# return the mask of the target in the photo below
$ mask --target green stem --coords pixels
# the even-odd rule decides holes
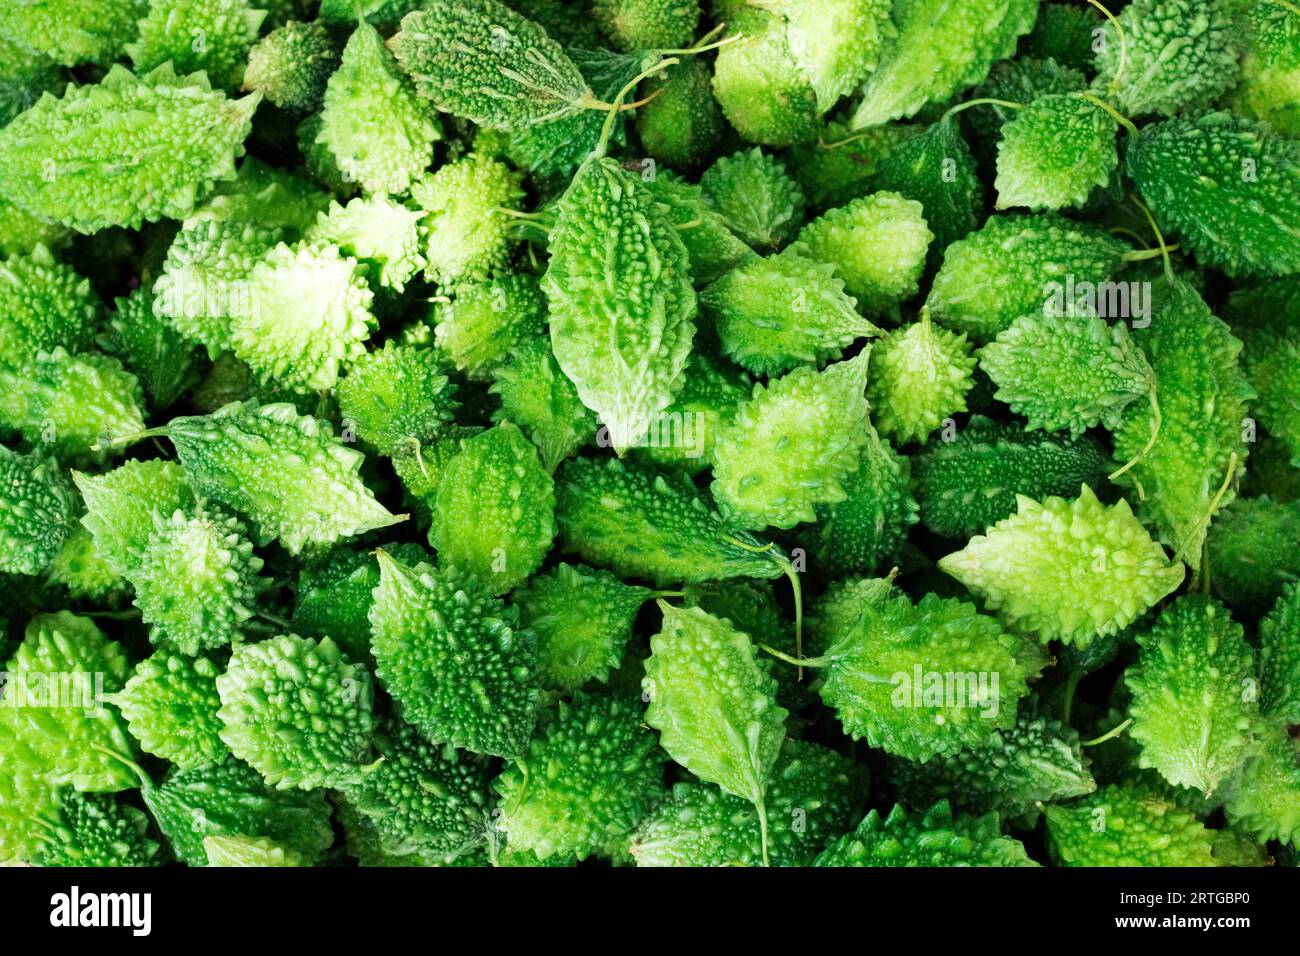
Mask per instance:
[[[1156,238],[1164,263],[1165,278],[1171,283],[1175,280],[1171,262],[1168,253],[1170,249],[1165,240],[1163,234],[1149,209],[1136,194],[1131,194],[1130,199],[1144,215]]]
[[[1083,675],[1082,670],[1075,670],[1070,673],[1065,690],[1065,694],[1063,710],[1062,721],[1066,726],[1070,726],[1070,721],[1073,701],[1077,687]]]
[[[793,657],[766,644],[760,643],[759,647],[771,655],[787,663],[801,667],[817,668],[827,666],[832,659],[826,656],[814,658]]]
[[[1133,722],[1133,718],[1130,717],[1114,728],[1098,737],[1090,740],[1081,742],[1080,747],[1089,747],[1098,745],[1118,736],[1124,732]]]
[[[1184,560],[1184,555],[1189,545],[1210,521],[1217,510],[1235,475],[1239,459],[1238,455],[1235,451],[1231,453],[1226,475],[1223,482],[1209,504],[1205,512],[1185,539],[1183,543],[1174,556],[1174,560]],[[1199,559],[1196,566],[1199,574],[1200,563]]]
[[[1088,0],[1089,4],[1099,10],[1115,28],[1120,42],[1119,62],[1116,71],[1111,83],[1110,96],[1114,96],[1120,85],[1121,78],[1127,66],[1127,46],[1126,37],[1122,26],[1117,18],[1101,3],[1096,0]]]
[[[658,49],[653,51],[663,56],[692,56],[718,49],[742,38],[744,33],[738,33],[724,39],[714,42],[713,38],[719,36],[726,28],[726,22],[719,24],[699,39],[691,47],[676,49]]]
[[[263,610],[257,610],[256,615],[266,621],[281,628],[292,629],[292,625],[290,621],[282,617]]]
[[[1016,110],[1025,108],[1025,104],[997,98],[977,98],[958,104],[951,108],[941,117],[940,122],[946,122],[954,115],[971,107],[981,105],[993,105]]]
[[[659,61],[640,73],[621,89],[609,106],[609,110],[604,122],[597,145],[592,155],[596,157],[603,157],[606,152],[616,119],[626,98],[640,82],[681,62],[678,58],[670,57]]]
[[[1135,262],[1146,261],[1158,257],[1162,257],[1168,252],[1176,251],[1181,247],[1176,243],[1162,247],[1133,250],[1120,256],[1123,262]]]
[[[111,439],[107,445],[97,442],[91,446],[91,451],[97,452],[126,446],[148,438],[161,436],[166,437],[169,433],[169,426],[162,426]]]
[[[1081,91],[1075,94],[1106,112],[1132,135],[1136,135],[1138,131],[1134,123],[1124,116],[1103,100],[1089,93]]]
[[[89,617],[110,620],[124,621],[129,620],[138,620],[141,616],[141,611],[137,608],[117,611],[93,611],[77,612]]]
[[[1128,462],[1108,476],[1108,480],[1113,481],[1126,473],[1144,458],[1154,446],[1162,428],[1162,415],[1157,395],[1156,385],[1154,381],[1148,393],[1153,415],[1152,431],[1149,439],[1142,449]]]
[[[760,798],[756,805],[759,819],[762,863],[764,867],[770,867],[770,863],[768,849],[768,824],[765,805],[765,798]]]
[[[116,760],[134,772],[139,779],[142,791],[147,791],[153,788],[152,780],[140,765],[117,752],[98,743],[91,743],[92,748]]]

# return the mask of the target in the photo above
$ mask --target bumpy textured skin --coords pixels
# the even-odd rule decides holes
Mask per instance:
[[[960,123],[948,118],[935,123],[919,135],[909,137],[881,159],[870,182],[872,190],[891,192],[920,203],[923,217],[934,238],[929,250],[928,261],[931,266],[937,266],[948,246],[976,228],[984,217],[984,186],[978,175],[974,156],[962,135]]]
[[[341,63],[326,85],[317,142],[329,150],[341,171],[352,179],[367,193],[404,194],[433,158],[433,143],[442,137],[435,113],[419,100],[409,79],[402,73],[376,29],[364,23],[356,28],[343,51]]]
[[[697,0],[593,0],[591,7],[592,15],[598,26],[609,38],[618,49],[628,51],[689,47],[699,21],[701,13]]]
[[[1080,70],[1091,67],[1093,59],[1093,31],[1102,24],[1096,12],[1067,3],[1050,2],[1041,4],[1034,28],[1025,40],[1025,52],[1032,57],[1042,59],[1050,58],[1064,66]]]
[[[351,660],[360,663],[371,663],[369,610],[373,603],[373,591],[380,581],[378,562],[368,551],[343,547],[334,550],[318,562],[309,565],[300,570],[292,620],[294,632],[306,637],[331,637]],[[412,565],[430,559],[427,551],[418,544],[386,544],[385,549],[399,560]]]
[[[377,502],[358,474],[364,456],[335,439],[327,423],[297,413],[291,405],[232,404],[211,415],[173,419],[167,430],[196,494],[216,501],[249,519],[255,530],[255,543],[265,544],[277,538],[290,553],[296,555],[309,545],[327,545],[349,536],[403,521]]]
[[[582,109],[553,120],[495,134],[505,138],[504,153],[512,163],[539,176],[561,176],[565,180],[571,179],[574,171],[598,146],[607,114],[601,109]],[[593,49],[568,48],[565,52],[572,58],[597,99],[607,102],[612,101],[620,91],[660,58],[658,53],[646,51],[629,54],[620,54],[603,48],[603,41],[597,41]],[[627,142],[625,118],[620,114],[615,117],[609,140],[612,145],[625,146]]]
[[[711,88],[712,73],[704,60],[697,57],[683,61],[647,81],[647,96],[662,90],[656,99],[637,110],[637,129],[642,144],[649,155],[675,169],[689,170],[698,166],[711,155],[725,130],[725,123]]]
[[[247,281],[255,265],[266,252],[274,247],[283,233],[237,220],[231,221],[215,217],[199,216],[187,221],[169,248],[153,290],[155,295],[154,310],[183,335],[204,345],[210,357],[232,348],[232,318],[249,307]]]
[[[483,431],[478,427],[452,425],[448,426],[445,434],[418,449],[398,451],[392,459],[393,466],[403,486],[404,497],[421,527],[430,526],[436,505],[437,489],[446,466],[458,452],[462,439]]]
[[[805,199],[801,188],[791,176],[780,158],[755,147],[716,160],[701,176],[700,186],[709,205],[721,216],[733,233],[754,249],[774,249],[793,239],[805,220]]]
[[[368,352],[351,365],[346,376],[339,381],[336,391],[342,418],[354,425],[357,437],[384,455],[391,456],[400,451],[416,448],[439,437],[456,408],[455,385],[448,379],[441,359],[433,350],[389,342],[383,348]]]
[[[128,39],[133,35],[136,21],[147,11],[149,0],[18,0],[6,6],[0,17],[0,32],[20,48],[45,55],[66,67],[86,62],[104,65],[116,59]]]
[[[813,533],[810,550],[817,568],[831,575],[860,574],[875,571],[884,563],[894,560],[906,539],[909,528],[918,521],[918,507],[911,488],[911,460],[896,453],[888,442],[871,433],[857,469],[842,482],[847,498],[833,505],[817,506],[817,527]]]
[[[218,183],[212,196],[196,210],[194,219],[210,218],[222,222],[252,223],[271,230],[284,230],[286,241],[297,240],[316,220],[317,214],[329,206],[330,194],[310,179],[297,172],[272,167],[252,157],[247,157],[240,164],[237,176],[233,181]]]
[[[373,823],[382,849],[391,855],[418,854],[424,858],[450,861],[462,856],[483,843],[488,815],[488,763],[450,748],[433,745],[424,740],[416,728],[395,718],[384,724],[375,737],[375,749],[383,761],[365,770],[358,781],[343,788],[349,803]]]
[[[1244,28],[1240,12],[1243,4],[1213,0],[1134,0],[1117,17],[1124,36],[1121,42],[1114,25],[1106,23],[1104,41],[1096,50],[1097,86],[1109,89],[1125,58],[1114,96],[1116,107],[1127,116],[1155,113],[1168,117],[1192,108],[1209,106],[1236,82]]]
[[[1127,169],[1165,234],[1176,234],[1202,264],[1216,267],[1231,276],[1283,275],[1300,271],[1300,142],[1269,131],[1253,122],[1219,112],[1192,118],[1181,117],[1147,126],[1132,140],[1127,155]]]
[[[319,641],[284,634],[258,643],[236,646],[226,671],[215,680],[222,707],[217,713],[223,725],[221,737],[233,754],[259,771],[267,782],[279,789],[336,787],[354,780],[371,753],[371,735],[375,727],[372,680],[366,667],[350,663],[328,637]]]
[[[1300,133],[1300,15],[1271,0],[1257,0],[1246,10],[1249,26],[1246,50],[1239,83],[1228,98],[1234,112],[1266,123],[1277,131],[1294,137]]]
[[[113,226],[139,227],[145,221],[185,217],[216,181],[234,177],[234,159],[240,155],[259,96],[231,100],[213,90],[203,73],[179,77],[168,63],[141,78],[116,64],[98,85],[69,86],[61,99],[48,94],[0,132],[0,192],[28,212],[87,233]],[[122,166],[122,157],[137,157],[135,162]]]
[[[574,385],[561,370],[552,353],[549,335],[537,334],[515,345],[504,363],[493,369],[490,393],[498,397],[502,406],[492,414],[494,422],[511,421],[520,427],[537,448],[544,468],[552,474],[558,465],[589,441],[597,432],[594,415],[582,402]]]
[[[995,731],[1013,726],[1017,701],[1028,692],[1027,683],[1043,668],[1044,658],[1025,641],[1005,632],[996,620],[977,612],[974,605],[930,594],[915,605],[901,594],[877,599],[851,607],[820,609],[816,638],[826,650],[817,663],[825,668],[820,694],[826,704],[835,709],[846,733],[896,756],[921,761],[988,742]],[[950,682],[949,676],[999,674],[995,688],[990,677],[983,687]],[[937,698],[926,682],[933,680],[936,674],[952,686]]]
[[[153,529],[153,513],[168,515],[178,509],[188,509],[195,501],[184,472],[179,464],[163,459],[145,461],[133,460],[100,475],[88,475],[74,470],[73,479],[86,504],[86,513],[81,522],[95,538],[95,548],[108,566],[121,575],[129,574],[139,563]]]
[[[738,409],[734,423],[720,431],[715,448],[713,493],[724,514],[737,526],[755,529],[770,526],[789,528],[800,522],[816,520],[815,506],[842,502],[847,496],[842,482],[856,469],[861,451],[869,438],[869,414],[865,391],[869,349],[851,360],[837,363],[820,372],[804,366],[765,385],[755,385],[752,399]],[[808,421],[818,421],[818,428],[807,428]]]
[[[864,83],[862,100],[851,120],[854,128],[870,127],[913,115],[931,101],[943,100],[962,89],[983,82],[993,62],[1013,54],[1018,38],[1032,29],[1038,8],[1037,0],[988,0],[951,4],[938,0],[907,0],[894,6],[893,18],[898,34],[882,51],[879,66]]]
[[[126,575],[138,568],[149,537],[154,531],[154,513],[169,515],[179,509],[188,509],[194,504],[194,498],[184,471],[176,462],[158,459],[147,461],[131,460],[115,469],[96,475],[73,472],[73,478],[88,510],[81,522],[93,535],[97,552],[116,573]]]
[[[621,577],[643,578],[658,586],[742,577],[774,578],[783,574],[773,554],[764,552],[763,542],[742,531],[732,529],[705,501],[697,490],[684,477],[625,462],[580,458],[564,464],[557,475],[556,513],[561,549],[593,564],[608,567]]]
[[[254,266],[249,276],[249,311],[235,315],[232,325],[232,342],[235,354],[252,368],[261,378],[298,391],[322,391],[332,388],[338,379],[340,366],[365,354],[364,344],[376,322],[370,310],[373,297],[359,263],[330,243],[316,242],[292,246],[280,243]]]
[[[504,423],[462,442],[460,451],[445,467],[439,481],[434,518],[429,538],[443,566],[454,564],[471,573],[494,594],[503,594],[527,579],[538,568],[548,552],[556,532],[554,484],[550,475],[543,469],[535,447],[513,423]]]
[[[1213,833],[1191,814],[1181,809],[1165,797],[1140,786],[1110,785],[1093,794],[1068,804],[1055,804],[1044,807],[1049,849],[1058,865],[1077,867],[1215,866],[1212,854]]]
[[[208,858],[203,844],[206,837],[259,834],[314,862],[335,839],[330,823],[330,810],[323,793],[273,789],[256,770],[231,757],[224,762],[193,770],[175,771],[159,785],[143,789],[144,800],[178,860],[192,866],[205,866]]]
[[[1218,489],[1224,484],[1234,452],[1239,463],[1246,459],[1250,448],[1243,440],[1243,425],[1253,393],[1238,364],[1241,345],[1223,322],[1213,315],[1193,287],[1177,280],[1164,303],[1157,305],[1149,328],[1135,330],[1133,336],[1155,371],[1162,421],[1157,441],[1123,479],[1146,490],[1141,512],[1155,522],[1162,541],[1184,552],[1196,564]],[[1133,403],[1126,411],[1115,436],[1115,458],[1130,461],[1147,445],[1154,430],[1150,403]],[[1227,492],[1217,503],[1220,508],[1231,501],[1234,493],[1230,483]]]
[[[998,208],[1022,206],[1035,210],[1082,206],[1095,188],[1106,186],[1118,165],[1116,142],[1118,122],[1095,104],[1073,94],[1048,94],[1033,101],[1002,128],[1002,138],[998,147],[996,188]]]
[[[531,337],[546,332],[547,301],[536,278],[521,274],[499,276],[491,280],[457,284],[453,301],[446,304],[439,303],[434,307],[435,340],[439,349],[449,355],[457,368],[473,378],[486,378],[494,368],[506,361],[513,347]]]
[[[1292,583],[1285,586],[1272,610],[1260,623],[1260,647],[1259,668],[1261,709],[1266,716],[1290,725],[1300,724],[1300,585]]]
[[[1300,745],[1281,727],[1268,727],[1260,730],[1261,738],[1254,752],[1224,787],[1226,817],[1230,823],[1253,834],[1260,841],[1276,840],[1293,843],[1300,832]]]
[[[18,432],[27,441],[67,457],[103,460],[111,451],[95,447],[103,440],[134,434],[144,428],[144,397],[138,381],[117,359],[91,350],[74,356],[59,346],[49,352],[42,352],[19,369],[0,365],[0,425]]]
[[[501,799],[497,826],[507,837],[512,850],[532,850],[542,862],[558,855],[609,857],[624,851],[628,835],[663,794],[664,753],[656,746],[655,735],[642,724],[639,700],[578,694],[571,703],[560,701],[557,714],[529,746],[494,782]]]
[[[667,170],[660,170],[646,185],[657,200],[666,206],[668,218],[676,228],[687,250],[691,274],[697,288],[708,285],[743,263],[755,258],[755,252],[734,233],[723,218],[706,199],[701,188],[678,177]]]
[[[523,195],[518,175],[502,164],[479,152],[468,157],[440,166],[437,171],[412,185],[412,197],[427,214],[422,223],[427,237],[425,252],[427,278],[442,285],[484,279],[505,265],[509,250],[507,232],[509,221],[497,209],[517,207]]]
[[[99,555],[93,537],[85,527],[79,525],[74,527],[46,569],[48,582],[66,587],[69,597],[75,600],[86,600],[113,605],[127,584]]]
[[[1213,586],[1225,601],[1235,605],[1269,600],[1278,595],[1283,585],[1300,579],[1300,557],[1295,544],[1300,540],[1300,502],[1277,503],[1265,495],[1257,498],[1241,498],[1234,501],[1223,510],[1211,526],[1207,541],[1208,558]]]
[[[753,259],[732,270],[701,292],[699,301],[705,313],[711,317],[724,352],[747,370],[764,375],[780,375],[802,364],[820,364],[830,358],[839,358],[843,347],[862,337],[877,335],[881,331],[856,310],[856,300],[846,293],[833,265],[787,252],[773,256]]]
[[[1233,621],[1226,609],[1211,598],[1187,594],[1168,606],[1150,630],[1137,636],[1140,650],[1137,662],[1125,671],[1125,683],[1133,695],[1130,710],[1134,722],[1128,733],[1142,746],[1138,766],[1155,769],[1174,786],[1193,787],[1208,795],[1244,760],[1251,742],[1251,729],[1259,711],[1253,652],[1245,640],[1241,626]]]
[[[340,53],[328,32],[321,24],[290,20],[261,39],[251,50],[243,80],[243,88],[257,91],[278,107],[304,112],[313,111],[320,106],[329,77],[340,65]]]
[[[128,297],[115,299],[116,310],[111,321],[106,346],[139,380],[152,410],[157,411],[170,407],[199,380],[196,365],[197,353],[194,343],[181,334],[170,322],[155,311],[155,300],[151,290],[142,286]]]
[[[42,867],[143,867],[157,865],[158,843],[147,836],[149,817],[136,807],[119,803],[112,795],[81,794],[69,789],[61,795],[58,819],[47,832],[47,838],[35,862]]]
[[[889,155],[920,134],[920,130],[913,124],[895,124],[854,131],[845,123],[832,118],[828,120],[817,141],[794,146],[788,151],[790,169],[798,179],[811,208],[821,210],[846,203],[871,191],[872,177]],[[907,190],[897,185],[879,186],[907,195]]]
[[[820,867],[1030,867],[1039,865],[1028,857],[1020,841],[1001,834],[998,815],[994,813],[976,817],[953,813],[948,802],[944,799],[916,818],[901,805],[894,805],[886,818],[873,808],[854,831],[840,838],[819,856],[812,865]]]
[[[1089,486],[1083,485],[1076,500],[1048,496],[1039,502],[1018,494],[1017,512],[969,541],[964,549],[940,559],[939,569],[956,578],[1012,627],[1038,636],[1045,643],[1053,639],[1082,647],[1097,637],[1116,633],[1183,583],[1184,565],[1167,560],[1164,549],[1150,538],[1124,498],[1111,507],[1101,503]]]
[[[772,773],[767,799],[770,863],[774,866],[808,866],[834,836],[849,828],[860,812],[866,794],[867,768],[819,745],[786,739]],[[630,851],[639,867],[685,866],[694,867],[762,866],[760,826],[753,805],[707,784],[685,782],[674,785],[670,795],[643,821],[632,838]]]
[[[784,18],[786,35],[794,63],[804,75],[814,90],[819,111],[825,113],[856,88],[878,65],[883,47],[895,35],[890,19],[890,0],[778,0],[763,6]]]
[[[914,441],[924,442],[947,418],[967,410],[966,395],[973,385],[972,375],[976,362],[965,336],[931,324],[929,312],[923,312],[919,321],[892,331],[872,349],[866,395],[873,409],[875,423],[882,433],[902,444]]]
[[[6,666],[5,704],[0,710],[0,754],[4,755],[6,774],[12,774],[21,788],[23,778],[39,780],[46,787],[70,785],[81,791],[110,792],[133,788],[138,783],[132,771],[104,750],[129,758],[135,750],[120,717],[112,705],[96,706],[101,677],[103,694],[111,694],[121,689],[131,669],[119,644],[105,637],[90,620],[62,611],[33,617],[24,638]]]
[[[77,506],[75,493],[66,473],[55,460],[38,454],[20,455],[0,445],[0,571],[17,574],[34,575],[41,573],[59,552],[72,530]]]
[[[1072,441],[1060,437],[1026,433],[1018,424],[995,422],[982,416],[974,416],[950,438],[946,432],[933,438],[912,461],[921,521],[930,530],[944,537],[968,539],[1015,512],[1018,494],[1041,501],[1043,497],[1072,495],[1083,483],[1094,487],[1106,475],[1108,459],[1098,444],[1087,436]]]
[[[515,591],[510,600],[520,608],[521,624],[536,634],[539,678],[545,686],[569,692],[579,689],[590,680],[606,681],[610,670],[618,666],[640,607],[652,593],[646,588],[624,584],[608,571],[561,563],[552,570],[533,577],[526,586]]]
[[[560,366],[575,385],[584,403],[597,413],[619,455],[643,437],[654,421],[671,403],[679,388],[695,332],[696,297],[692,284],[687,251],[663,207],[643,184],[610,159],[595,159],[583,165],[559,202],[556,224],[550,233],[550,261],[542,285],[549,302],[552,348]]]
[[[818,261],[831,263],[850,294],[857,298],[859,306],[868,311],[882,310],[916,293],[930,243],[934,237],[923,217],[921,204],[895,193],[879,192],[852,200],[847,204],[829,211],[803,228],[793,249]]]
[[[694,475],[711,466],[716,438],[721,429],[734,421],[736,410],[752,393],[752,380],[748,374],[728,363],[706,356],[703,352],[694,351],[688,360],[683,386],[675,401],[666,411],[668,441],[661,440],[635,450],[634,454],[665,468],[675,468]],[[682,426],[681,440],[673,440],[674,422]]]
[[[65,227],[47,222],[25,211],[0,194],[0,254],[7,255],[28,254],[40,243],[50,247],[59,245],[67,239],[70,230]],[[0,78],[0,88],[4,84]]]
[[[61,347],[73,352],[81,351],[89,342],[101,312],[100,303],[91,290],[90,283],[69,266],[57,261],[46,246],[37,244],[29,254],[13,255],[0,263],[0,363],[18,364],[36,357],[39,352]]]
[[[974,97],[1005,100],[1014,103],[1027,104],[1045,95],[1067,93],[1084,90],[1088,86],[1087,73],[1091,68],[1067,66],[1052,58],[1042,59],[1023,55],[995,63],[984,82],[972,91]],[[998,104],[983,104],[978,107],[963,111],[961,122],[970,134],[972,144],[991,167],[995,158],[996,144],[1003,126],[1012,120],[1018,111]],[[1090,62],[1092,54],[1090,47],[1087,55]]]
[[[910,806],[926,806],[940,799],[950,799],[956,806],[978,813],[996,811],[1004,817],[1013,817],[1033,808],[1036,803],[1061,801],[1093,792],[1097,787],[1088,769],[1088,761],[1081,750],[1078,732],[1054,718],[1022,713],[1013,727],[995,732],[987,743],[921,764],[904,761],[894,761],[891,778]]]
[[[208,836],[202,841],[209,867],[300,867],[309,865],[307,858],[296,851],[263,837],[233,836]]]
[[[53,786],[41,780],[37,772],[30,768],[20,771],[16,768],[7,766],[7,773],[0,781],[0,863],[8,864],[32,861],[40,852],[45,840],[45,828],[40,823],[50,821],[58,811],[58,792]]]
[[[254,615],[257,596],[270,582],[258,576],[264,561],[253,553],[245,525],[218,510],[203,510],[190,514],[178,510],[168,516],[158,515],[138,565],[128,576],[136,591],[135,602],[145,622],[154,625],[150,635],[154,643],[168,642],[186,655],[195,655],[240,640],[243,624]]]
[[[1230,304],[1225,315],[1246,344],[1242,356],[1244,372],[1258,396],[1251,409],[1269,434],[1286,447],[1295,462],[1300,463],[1300,329],[1292,331],[1285,311],[1269,309],[1273,296],[1266,291],[1255,306],[1261,310],[1255,314],[1259,318],[1274,316],[1272,324],[1281,328],[1256,329],[1238,326]],[[1283,288],[1300,289],[1300,279],[1279,280],[1278,298],[1283,298]]]
[[[1044,283],[1050,281],[1064,282],[1071,273],[1077,282],[1108,282],[1118,270],[1127,246],[1097,229],[1049,213],[1034,215],[1003,215],[991,217],[983,227],[949,246],[926,301],[935,321],[968,334],[976,341],[989,341],[1019,317],[1043,310],[1045,298]]]
[[[361,261],[367,265],[367,278],[376,278],[380,286],[399,293],[405,290],[406,283],[427,265],[422,251],[423,243],[419,225],[424,213],[406,207],[384,196],[352,199],[345,207],[332,202],[328,211],[321,214],[316,225],[308,233],[308,239],[320,239],[337,246],[345,254]]]
[[[5,23],[0,18],[0,60],[4,65],[0,69],[0,127],[8,124],[12,119],[35,103],[43,93],[54,91],[62,86],[66,78],[62,68],[42,53],[23,47],[5,34]],[[9,208],[0,217],[5,222],[0,234],[11,230],[17,223],[13,220],[13,211]],[[9,241],[15,236],[5,235],[0,247],[7,254],[21,250],[9,248]]]
[[[404,566],[380,550],[381,579],[369,614],[372,627],[372,649],[379,681],[397,701],[402,715],[434,743],[447,743],[475,752],[512,758],[523,752],[535,723],[538,692],[535,684],[536,654],[532,634],[516,628],[516,615],[459,570],[434,570],[429,565]]]
[[[651,656],[646,660],[642,694],[649,699],[644,722],[660,732],[659,743],[675,761],[703,780],[762,809],[773,766],[780,752],[788,712],[775,702],[776,682],[766,661],[761,665],[750,637],[700,608],[681,608],[658,601],[663,618],[662,630],[651,638]]]
[[[746,141],[774,146],[788,146],[816,139],[821,127],[817,94],[808,76],[794,64],[794,56],[783,18],[759,7],[744,5],[728,21],[728,34],[740,37],[719,50],[714,65],[713,92],[726,117]]]
[[[205,656],[191,657],[162,646],[153,655],[137,664],[132,675],[112,699],[126,720],[128,729],[144,751],[169,761],[184,771],[219,763],[230,752],[219,736],[223,726],[218,715],[221,703],[215,682],[221,671],[213,659]]]
[[[1045,315],[1040,312],[1019,317],[979,352],[980,366],[997,387],[995,397],[1026,417],[1028,428],[1049,431],[1067,430],[1076,439],[1087,429],[1101,423],[1112,430],[1118,427],[1123,410],[1138,397],[1152,394],[1156,387],[1155,374],[1122,319],[1113,325],[1092,315],[1063,316]]]
[[[561,118],[581,109],[590,92],[580,70],[543,28],[494,0],[433,0],[403,20],[401,29],[387,44],[405,71],[412,77],[419,93],[440,110],[482,125],[499,129],[518,129]]]
[[[228,90],[236,89],[242,83],[249,52],[267,15],[267,11],[256,7],[250,0],[149,0],[148,13],[138,22],[136,39],[124,47],[137,72],[149,71],[169,61],[177,70],[186,73],[203,70],[215,86]]]

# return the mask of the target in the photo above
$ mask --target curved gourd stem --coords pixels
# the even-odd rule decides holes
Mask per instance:
[[[833,659],[827,656],[813,658],[807,658],[792,656],[785,653],[766,644],[760,643],[758,646],[767,653],[787,663],[801,667],[817,668],[827,666]]]
[[[1227,492],[1236,473],[1239,460],[1239,455],[1235,451],[1231,453],[1225,478],[1202,516],[1186,537],[1174,557],[1175,560],[1185,560],[1185,555],[1189,545],[1209,523]],[[1199,575],[1199,560],[1196,568]]]
[[[1130,717],[1109,731],[1099,736],[1088,741],[1081,742],[1080,747],[1090,747],[1103,743],[1120,735],[1133,723],[1133,718]]]
[[[1126,37],[1122,26],[1113,13],[1097,0],[1088,0],[1089,4],[1101,12],[1115,28],[1120,44],[1119,61],[1115,75],[1112,79],[1110,93],[1112,98],[1118,90],[1122,76],[1127,66],[1127,46]]]
[[[802,659],[803,653],[802,627],[803,623],[802,589],[797,573],[789,560],[775,551],[775,545],[771,542],[761,547],[752,546],[729,536],[724,536],[724,540],[741,549],[755,553],[768,553],[781,569],[791,584],[796,618],[796,654]],[[802,680],[802,664],[797,677]]]
[[[968,108],[980,105],[993,105],[1016,110],[1024,109],[1027,104],[996,98],[976,98],[956,105],[943,114],[939,122],[946,122],[953,116]]]
[[[1091,94],[1080,90],[1076,95],[1106,112],[1120,125],[1126,129],[1131,135],[1136,135],[1138,131],[1134,123],[1106,102]]]
[[[1171,284],[1175,279],[1170,258],[1168,254],[1171,249],[1164,237],[1150,210],[1136,194],[1131,194],[1130,199],[1144,215],[1156,238],[1163,261],[1166,278]]]
[[[713,40],[725,30],[727,23],[720,23],[689,47],[677,49],[658,49],[653,52],[666,56],[692,56],[718,49],[742,38],[744,34],[738,33],[721,40],[715,41]]]
[[[601,157],[605,155],[616,118],[624,108],[623,104],[626,98],[640,82],[667,69],[681,61],[675,57],[669,57],[659,61],[641,72],[621,89],[610,104],[605,105],[608,110],[597,145],[591,156]]]
[[[119,437],[112,438],[106,443],[96,442],[91,447],[91,451],[96,452],[125,447],[143,440],[156,437],[165,437],[169,435],[169,426],[161,426],[156,428],[144,430]]]
[[[768,850],[768,824],[765,805],[765,799],[762,798],[755,804],[759,819],[762,863],[765,868],[770,866]]]
[[[1162,425],[1162,415],[1157,395],[1156,383],[1153,381],[1148,395],[1152,410],[1153,416],[1151,435],[1147,442],[1132,459],[1115,471],[1108,475],[1108,480],[1113,481],[1126,473],[1142,460],[1151,450],[1156,442],[1160,433]]]
[[[117,752],[98,743],[91,743],[92,748],[114,759],[128,768],[137,776],[140,782],[142,791],[148,791],[153,789],[153,781],[140,765]]]
[[[1065,690],[1062,714],[1062,723],[1069,727],[1072,710],[1073,701],[1077,687],[1083,675],[1081,670],[1076,669],[1070,673]]]

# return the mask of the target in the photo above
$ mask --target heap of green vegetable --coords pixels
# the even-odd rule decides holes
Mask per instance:
[[[0,862],[102,866],[537,866],[1296,865],[1300,857],[1300,12],[1292,0],[1133,0],[1125,5],[999,0],[520,0],[8,0],[0,20]]]

